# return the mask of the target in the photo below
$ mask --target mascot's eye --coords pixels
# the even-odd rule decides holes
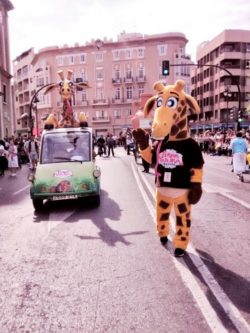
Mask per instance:
[[[59,86],[62,87],[63,86],[63,82],[61,82],[63,81],[59,82]]]
[[[156,103],[157,107],[161,107],[163,103],[163,101],[162,97],[160,97],[158,98]]]
[[[170,97],[170,99],[169,97],[166,103],[166,106],[172,108],[176,108],[176,107],[178,103],[178,99],[174,97]]]
[[[71,88],[73,86],[73,82],[71,81],[68,83]]]

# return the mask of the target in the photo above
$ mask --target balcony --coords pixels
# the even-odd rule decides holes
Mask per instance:
[[[122,79],[120,78],[112,78],[112,83],[115,84],[121,84],[122,83]]]
[[[109,99],[107,98],[105,99],[94,99],[93,101],[93,105],[109,105]]]
[[[110,117],[106,116],[108,117],[93,117],[92,119],[92,123],[103,123],[101,124],[106,123],[110,123],[111,120]]]
[[[112,104],[122,104],[126,102],[124,98],[115,99],[117,98],[112,98]]]
[[[146,81],[146,77],[144,76],[140,76],[136,77],[136,82],[141,83],[147,82]]]
[[[130,84],[133,83],[133,78],[131,77],[126,77],[123,79],[126,84]]]
[[[88,106],[89,104],[90,103],[86,100],[80,101],[82,100],[76,100],[75,105],[78,106]]]

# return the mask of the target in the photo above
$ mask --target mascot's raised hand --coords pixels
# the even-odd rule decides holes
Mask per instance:
[[[139,146],[140,150],[144,150],[149,147],[149,135],[144,129],[140,128],[136,129],[135,128],[132,132],[132,134],[136,142]]]

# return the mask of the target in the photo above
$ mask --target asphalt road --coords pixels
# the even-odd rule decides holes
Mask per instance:
[[[102,186],[101,205],[97,209],[78,202],[59,202],[49,205],[42,214],[35,215],[29,195],[28,168],[24,165],[16,179],[6,176],[0,179],[0,287],[0,332],[45,333],[49,332],[78,333],[97,333],[110,332],[114,333],[219,332],[250,332],[250,271],[249,258],[250,232],[249,219],[250,200],[249,196],[250,174],[242,184],[231,171],[230,158],[205,155],[204,192],[201,201],[193,207],[191,243],[186,258],[174,258],[171,241],[166,248],[161,246],[155,231],[154,216],[154,174],[142,174],[142,166],[134,163],[133,156],[127,156],[123,148],[116,148],[116,158],[97,158],[102,170]]]

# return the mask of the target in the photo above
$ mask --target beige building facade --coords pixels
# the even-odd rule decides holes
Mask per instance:
[[[11,83],[11,77],[12,79],[10,63],[9,40],[8,19],[8,12],[14,8],[12,4],[9,0],[0,0],[0,140],[13,134],[13,128],[15,121],[13,114],[13,109]]]
[[[29,131],[33,121],[34,133],[40,133],[43,127],[43,121],[49,113],[54,112],[60,120],[62,109],[62,102],[57,90],[44,95],[45,89],[40,90],[38,97],[39,102],[33,103],[32,109],[29,104],[34,94],[46,84],[59,82],[58,70],[63,70],[66,76],[67,70],[73,70],[73,82],[87,82],[91,88],[76,90],[72,103],[76,117],[82,110],[86,114],[89,126],[93,127],[96,136],[110,132],[117,135],[123,130],[131,127],[131,117],[142,107],[146,97],[154,94],[153,85],[155,81],[161,80],[166,83],[172,83],[179,79],[186,80],[186,91],[191,92],[190,75],[190,67],[181,64],[191,63],[190,57],[186,55],[185,50],[188,41],[183,33],[168,33],[153,35],[143,35],[139,33],[128,34],[124,32],[119,35],[116,41],[106,39],[100,40],[93,40],[81,46],[77,44],[72,47],[67,46],[61,47],[47,47],[34,54],[33,49],[28,50],[14,60],[13,65],[14,72],[15,108],[16,116],[18,120],[17,133],[21,134]],[[179,66],[170,67],[170,76],[162,76],[162,60],[169,60],[171,64],[179,64]]]
[[[192,94],[197,100],[201,108],[201,114],[194,121],[190,123],[192,129],[196,130],[213,129],[224,129],[231,128],[236,130],[243,127],[248,128],[250,124],[250,119],[247,113],[247,108],[250,101],[250,31],[244,30],[225,30],[212,40],[201,44],[197,49],[197,62],[198,66],[192,68],[191,72]]]

